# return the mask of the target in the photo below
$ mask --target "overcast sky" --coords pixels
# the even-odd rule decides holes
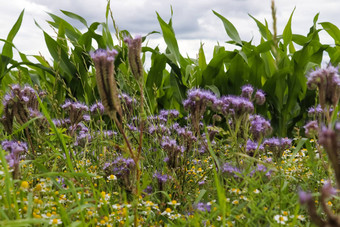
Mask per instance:
[[[248,13],[264,23],[266,19],[272,27],[272,21],[270,8],[271,0],[111,0],[111,6],[116,22],[120,30],[127,29],[130,33],[144,35],[151,31],[161,31],[156,16],[157,11],[166,22],[170,17],[170,7],[173,7],[173,26],[178,40],[181,53],[195,58],[201,41],[204,43],[204,47],[207,57],[211,56],[214,46],[218,42],[223,46],[225,41],[230,40],[225,31],[222,22],[213,14],[212,10],[216,11],[232,22],[239,32],[242,40],[250,41],[254,37],[254,42],[258,44],[259,33],[255,22],[249,17]],[[101,22],[105,21],[106,0],[1,0],[0,15],[0,38],[6,39],[8,33],[22,10],[26,9],[22,26],[14,41],[17,48],[25,54],[36,54],[40,52],[49,59],[48,52],[44,43],[42,31],[34,23],[34,19],[44,28],[50,31],[46,22],[49,18],[47,11],[61,16],[60,9],[73,12],[82,16],[90,23],[97,21]],[[340,27],[339,13],[340,9],[340,0],[276,0],[278,23],[278,34],[282,33],[284,27],[292,11],[296,7],[292,22],[293,33],[306,35],[313,22],[314,17],[319,11],[320,15],[318,22],[328,21]],[[149,37],[149,45],[154,46],[159,44],[161,48],[165,47],[160,35],[155,34]],[[320,32],[321,38],[324,43],[332,44],[333,40],[324,32]],[[0,41],[0,49],[4,43]],[[72,19],[67,20],[74,24]]]

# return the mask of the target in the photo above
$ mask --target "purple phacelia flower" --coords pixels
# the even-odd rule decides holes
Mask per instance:
[[[204,212],[210,212],[211,210],[211,205],[210,203],[206,203],[200,202],[196,205],[194,205],[194,208],[199,211]]]
[[[240,116],[244,114],[249,114],[253,113],[254,109],[252,102],[245,98],[236,96],[223,96],[222,98],[221,96],[222,106],[217,108],[221,109],[221,111],[223,115],[229,115]]]
[[[117,112],[122,117],[122,111],[119,97],[118,96],[119,92],[117,84],[114,75],[115,74],[114,65],[115,56],[119,53],[115,50],[107,50],[99,49],[94,52],[90,52],[91,57],[94,63],[96,71],[96,78],[97,86],[102,103],[104,107],[105,113],[111,116],[115,116]]]
[[[107,167],[103,170],[108,171],[106,170],[110,171],[110,174],[113,174],[117,176],[118,177],[122,177],[125,175],[129,175],[133,170],[135,166],[133,159],[129,158],[124,158],[121,156],[119,156],[112,162],[104,166]]]
[[[153,178],[157,179],[158,182],[162,184],[166,183],[167,181],[172,179],[172,177],[166,174],[162,174],[162,173],[156,171],[153,175]]]
[[[141,55],[142,43],[142,37],[139,35],[138,35],[133,39],[129,37],[124,38],[124,43],[125,41],[128,45],[128,55],[129,63],[132,73],[136,79],[137,80],[139,80],[144,77],[143,76],[144,73],[143,66],[140,56]]]
[[[317,107],[310,107],[307,112],[309,117],[318,117],[322,115],[324,111],[323,110],[320,105],[315,106]]]
[[[212,104],[216,102],[216,97],[212,92],[205,90],[197,89],[193,89],[188,92],[187,99],[183,101],[184,108],[190,111],[190,115],[193,127],[196,134],[198,134],[200,130],[200,120],[203,116],[205,111],[208,106],[212,106]]]
[[[168,135],[170,134],[170,129],[166,126],[163,124],[160,124],[156,125],[150,125],[148,129],[148,131],[151,135],[156,134],[163,135],[161,136]]]
[[[250,176],[252,177],[256,172],[261,173],[265,173],[266,178],[267,177],[270,177],[273,171],[272,170],[268,170],[266,166],[262,164],[257,164],[256,169],[255,169],[250,172]]]
[[[259,146],[257,142],[253,142],[252,140],[248,139],[246,146],[246,150],[247,154],[250,154],[248,155],[253,156],[256,150],[263,151],[264,149],[263,145],[261,143]]]
[[[254,100],[255,98],[255,103],[258,105],[263,105],[265,102],[266,101],[265,94],[262,90],[258,89],[255,94]]]
[[[90,108],[91,115],[92,114],[96,114],[100,113],[98,114],[102,115],[104,114],[104,107],[102,103],[100,102],[93,104]]]
[[[76,125],[83,120],[84,115],[89,109],[86,105],[79,102],[75,102],[68,100],[66,100],[64,104],[61,106],[64,110],[68,112],[70,121],[71,121],[71,125]]]
[[[240,174],[241,172],[239,168],[238,170],[238,168],[231,165],[231,164],[227,162],[223,165],[222,169],[222,173],[228,173],[233,175],[233,177],[238,178],[239,176],[238,177],[237,173]]]
[[[322,108],[323,109],[325,108],[327,104],[330,105],[336,106],[339,101],[340,95],[340,77],[338,73],[338,68],[330,65],[325,68],[321,69],[317,69],[309,74],[307,84],[308,88],[312,90],[318,88],[319,92],[319,101]]]
[[[137,103],[136,99],[132,98],[127,94],[126,93],[122,93],[118,95],[118,96],[121,102],[123,108],[124,114],[128,116],[132,116],[132,115],[134,108],[137,104]]]
[[[159,115],[162,119],[166,119],[166,122],[169,118],[169,120],[173,120],[177,118],[178,118],[179,114],[180,113],[176,110],[161,110],[159,114]]]
[[[27,85],[22,88],[19,84],[10,85],[11,90],[5,94],[3,101],[3,116],[0,120],[8,134],[12,133],[14,118],[21,125],[27,122],[33,117],[42,116],[38,109],[39,104],[35,90]],[[45,121],[46,122],[43,118],[40,123],[42,126]],[[45,94],[39,93],[40,98]]]
[[[13,170],[13,178],[16,179],[19,177],[20,171],[19,165],[21,156],[22,153],[27,152],[28,148],[26,143],[18,141],[8,141],[6,140],[1,143],[3,150],[4,150],[10,153],[5,157],[8,164]]]
[[[172,177],[171,176],[166,174],[162,174],[161,172],[157,172],[157,171],[153,174],[153,178],[157,180],[158,187],[159,191],[163,191],[164,189],[165,183],[169,181],[170,180],[172,180]]]
[[[241,89],[242,91],[241,93],[241,97],[247,98],[249,100],[251,99],[254,89],[250,84],[246,84],[248,85],[244,85]]]
[[[312,195],[311,193],[300,190],[298,194],[299,194],[299,200],[300,204],[304,205],[305,204],[310,203],[308,202],[312,201],[313,197],[312,199]]]
[[[291,146],[292,140],[287,138],[278,138],[272,137],[274,138],[265,139],[263,143],[262,143],[265,149],[267,149],[273,152],[275,156],[275,158],[280,158],[284,150],[290,148]]]
[[[144,193],[145,191],[145,193],[150,195],[153,191],[153,190],[152,186],[148,185],[143,191]]]
[[[332,187],[332,185],[330,181],[327,181],[322,188],[322,193],[325,197],[326,198],[331,197],[329,196],[334,196],[338,193],[337,192],[336,188]]]
[[[307,123],[304,127],[305,131],[305,133],[308,137],[312,137],[316,135],[317,135],[319,128],[318,123],[315,119],[314,121],[311,121]]]
[[[278,138],[272,137],[274,138],[271,138],[264,140],[263,145],[266,148],[273,149],[273,150],[277,149],[282,150],[288,149],[291,145],[291,140],[287,138]]]
[[[272,132],[272,128],[269,122],[270,121],[265,120],[262,116],[258,115],[253,115],[249,117],[250,121],[250,131],[252,134],[254,140],[258,140],[268,135]]]

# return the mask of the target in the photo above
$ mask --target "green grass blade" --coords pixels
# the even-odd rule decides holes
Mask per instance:
[[[62,148],[66,156],[66,158],[67,164],[71,173],[75,172],[74,171],[74,168],[71,160],[70,153],[67,148],[66,145],[65,141],[63,137],[58,130],[52,120],[46,108],[42,102],[38,95],[37,94],[37,99],[43,113],[50,125],[53,131],[57,136],[62,146]]]

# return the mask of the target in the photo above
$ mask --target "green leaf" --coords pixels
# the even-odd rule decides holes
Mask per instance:
[[[62,13],[69,17],[77,20],[83,24],[84,26],[88,27],[87,22],[84,18],[74,13],[68,11],[62,10],[60,10]]]
[[[301,46],[304,46],[309,40],[310,39],[302,35],[297,34],[293,34],[292,37],[292,41]]]
[[[255,49],[257,53],[262,53],[267,52],[271,50],[273,45],[273,40],[268,40],[270,41],[266,41],[257,46]]]
[[[224,25],[226,31],[228,35],[233,41],[242,46],[242,41],[236,29],[232,23],[224,17],[216,12],[214,10],[213,12],[214,14],[221,19]]]
[[[7,56],[11,58],[13,57],[12,46],[14,46],[9,43],[12,43],[14,38],[19,30],[21,26],[24,13],[24,11],[23,9],[19,16],[16,22],[10,31],[7,37],[6,41],[7,41],[4,45],[2,51],[2,55],[3,55]]]
[[[171,18],[169,24],[168,24],[162,19],[158,13],[157,12],[157,17],[162,30],[164,40],[167,45],[170,52],[174,55],[175,59],[175,63],[180,63],[181,59],[181,56],[179,51],[178,44],[176,39],[175,34],[171,25]]]
[[[202,42],[199,49],[198,59],[198,63],[199,67],[201,70],[205,70],[205,69],[207,66],[205,55],[203,47],[203,46]]]
[[[202,85],[209,85],[214,84],[214,81],[217,76],[222,69],[223,72],[224,68],[223,63],[227,58],[229,60],[234,57],[236,53],[234,52],[225,51],[225,49],[221,47],[211,60],[204,71],[203,70],[202,76],[203,82],[202,80]]]
[[[48,49],[50,53],[54,60],[58,63],[60,63],[60,68],[67,74],[65,75],[64,75],[67,82],[70,82],[74,74],[75,75],[76,74],[76,70],[74,66],[69,59],[67,54],[60,45],[45,32],[44,33],[45,41]]]
[[[286,46],[292,41],[292,37],[291,22],[293,14],[295,10],[295,7],[293,11],[291,14],[289,19],[283,32],[283,37],[284,45]]]
[[[102,37],[104,42],[106,46],[106,48],[114,49],[113,48],[114,46],[112,36],[108,26],[106,23],[102,23],[102,28],[103,26],[102,32],[103,36]]]
[[[272,40],[272,35],[270,31],[267,26],[263,25],[262,23],[252,16],[253,15],[248,14],[256,23],[263,38],[265,38],[267,40]]]
[[[48,13],[48,15],[52,18],[54,22],[48,21],[47,22],[51,25],[57,29],[59,29],[59,25],[62,24],[65,28],[65,33],[72,43],[73,42],[77,42],[81,34],[81,32],[66,21],[63,19],[51,13]]]
[[[329,22],[324,22],[320,23],[323,28],[334,40],[336,44],[340,44],[340,31],[338,27],[333,24]]]
[[[163,71],[165,68],[167,60],[166,56],[163,54],[157,54],[157,55],[153,57],[153,62],[147,77],[146,83],[146,87],[152,87],[155,85],[158,89],[162,83]]]

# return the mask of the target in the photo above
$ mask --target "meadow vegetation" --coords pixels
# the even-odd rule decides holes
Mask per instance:
[[[318,22],[318,14],[313,18],[308,35],[294,34],[291,28],[293,11],[281,35],[277,34],[275,9],[272,5],[274,29],[269,28],[267,21],[263,23],[250,15],[258,27],[261,37],[260,45],[242,40],[233,24],[217,12],[212,11],[222,22],[230,43],[236,47],[231,51],[220,45],[215,46],[212,59],[207,63],[202,43],[196,59],[183,56],[179,49],[171,19],[167,22],[157,13],[161,33],[167,46],[164,52],[146,45],[147,38],[157,32],[133,37],[127,30],[118,30],[108,3],[105,22],[88,23],[84,18],[71,12],[61,11],[66,19],[50,13],[49,25],[57,32],[51,35],[41,28],[50,56],[27,56],[15,47],[13,40],[20,28],[24,14],[23,10],[6,39],[0,39],[4,43],[0,56],[0,163],[0,226],[285,226],[340,226],[340,153],[340,127],[339,114],[340,80],[338,65],[340,60],[340,30],[330,22]],[[326,31],[334,40],[334,44],[321,44],[319,37],[320,31]],[[76,20],[86,28],[84,33],[67,21]],[[150,55],[151,68],[146,71],[143,65]],[[326,53],[331,61],[326,66],[323,61]],[[14,51],[19,53],[20,59],[14,59]]]

